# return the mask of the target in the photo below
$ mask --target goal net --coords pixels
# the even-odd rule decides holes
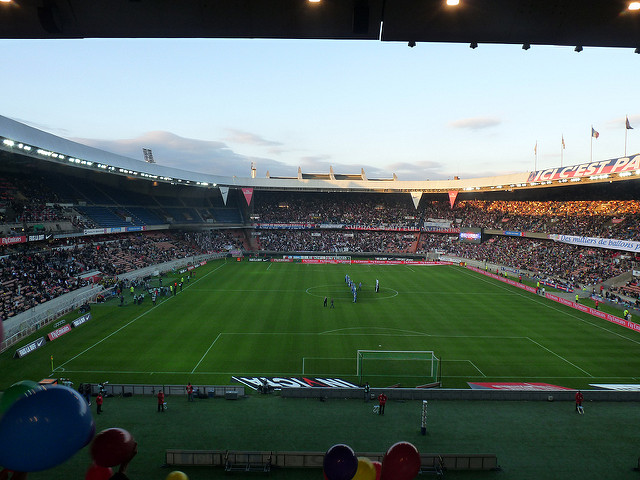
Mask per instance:
[[[367,382],[374,384],[400,384],[408,386],[415,386],[437,382],[439,375],[439,365],[440,361],[435,355],[433,351],[402,351],[380,350],[357,350],[357,374],[360,384]]]

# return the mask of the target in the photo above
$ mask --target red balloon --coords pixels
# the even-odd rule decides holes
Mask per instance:
[[[382,463],[378,461],[373,461],[375,462],[372,462],[376,470],[376,480],[380,480],[381,477]]]
[[[91,446],[91,455],[96,465],[103,467],[110,467],[118,465],[132,458],[136,443],[132,436],[128,431],[118,428],[109,428],[98,433],[95,437]]]
[[[398,442],[390,447],[383,458],[381,473],[381,480],[413,480],[419,473],[421,462],[420,454],[413,444],[406,442]]]
[[[109,480],[113,474],[112,468],[99,466],[93,463],[87,471],[85,475],[85,480]]]

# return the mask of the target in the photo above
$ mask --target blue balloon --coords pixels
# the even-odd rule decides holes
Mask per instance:
[[[356,454],[348,445],[342,444],[336,444],[329,449],[325,454],[323,462],[323,467],[324,473],[328,480],[351,480],[356,473],[358,466],[358,462]]]
[[[22,472],[31,472],[49,469],[64,462],[85,446],[95,428],[95,424],[87,403],[76,391],[68,387],[55,385],[38,390],[18,400],[8,409],[0,420],[0,465],[10,470]]]

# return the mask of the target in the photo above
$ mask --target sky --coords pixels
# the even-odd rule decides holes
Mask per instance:
[[[640,57],[631,49],[587,48],[578,54],[571,47],[533,46],[526,52],[517,45],[483,45],[471,50],[467,44],[418,43],[413,49],[400,42],[317,40],[203,39],[86,39],[78,40],[0,40],[2,56],[0,115],[87,145],[142,160],[142,148],[151,148],[157,164],[216,175],[248,177],[254,161],[258,176],[296,176],[298,167],[305,173],[327,173],[332,165],[335,173],[356,174],[363,168],[368,178],[390,178],[395,173],[400,180],[432,180],[483,177],[570,165],[624,156],[626,131],[626,154],[640,153]],[[591,137],[591,126],[600,133],[597,139]],[[624,129],[627,114],[633,130]]]

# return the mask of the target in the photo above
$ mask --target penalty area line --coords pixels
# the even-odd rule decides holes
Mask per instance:
[[[203,355],[199,361],[195,366],[190,373],[194,373],[194,372],[198,367],[204,359],[209,352],[213,346],[215,344],[222,334],[223,333],[219,333],[215,340],[214,340],[206,351]]]

